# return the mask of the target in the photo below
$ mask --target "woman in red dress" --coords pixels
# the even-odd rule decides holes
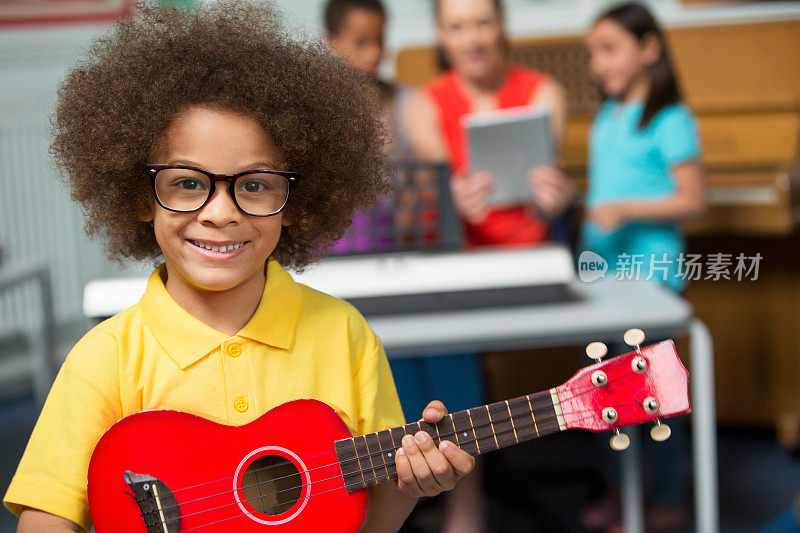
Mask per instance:
[[[555,144],[559,145],[566,118],[566,102],[563,89],[557,81],[542,73],[513,64],[507,57],[507,40],[504,32],[502,7],[499,0],[437,0],[436,5],[438,33],[443,59],[451,68],[411,98],[407,110],[407,123],[415,155],[422,159],[449,161],[453,172],[452,189],[455,206],[465,224],[467,246],[500,245],[524,246],[550,240],[549,224],[559,218],[575,198],[575,186],[565,175],[552,167],[531,168],[528,174],[532,196],[518,205],[490,208],[487,202],[497,176],[468,167],[465,132],[460,122],[462,116],[469,113],[523,106],[547,108],[551,113]]]

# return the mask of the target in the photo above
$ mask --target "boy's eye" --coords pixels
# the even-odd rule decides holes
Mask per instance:
[[[190,190],[200,190],[204,188],[202,183],[198,180],[193,178],[186,178],[178,180],[175,185],[181,189]]]
[[[240,191],[248,193],[253,193],[264,192],[270,189],[268,184],[261,181],[251,180],[247,180],[242,183],[238,187]]]

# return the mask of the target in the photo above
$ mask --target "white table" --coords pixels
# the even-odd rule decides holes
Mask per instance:
[[[522,306],[485,308],[367,317],[370,325],[382,341],[389,357],[432,355],[470,351],[577,345],[594,341],[619,342],[625,330],[634,327],[642,328],[650,339],[689,335],[692,355],[691,391],[694,422],[692,441],[696,531],[702,533],[718,533],[718,503],[713,361],[713,348],[710,336],[704,325],[693,317],[691,306],[682,298],[652,282],[623,282],[612,280],[602,280],[592,283],[574,282],[570,284],[571,299],[564,302]],[[631,446],[622,455],[622,493],[624,525],[628,533],[644,532],[644,524],[639,440],[636,432],[630,432]],[[145,287],[145,278],[97,281],[85,292],[84,309],[96,310],[87,316],[97,318],[113,315],[137,300]]]
[[[650,339],[690,335],[692,361],[691,392],[694,421],[692,438],[695,499],[695,530],[700,533],[718,532],[718,502],[713,360],[713,346],[706,327],[693,316],[691,306],[674,293],[651,282],[626,282],[604,280],[588,284],[575,281],[569,288],[575,299],[567,302],[529,306],[370,317],[369,323],[383,343],[389,357],[452,353],[467,351],[566,346],[598,341],[620,342],[623,332],[632,327],[642,328]],[[622,493],[624,525],[628,533],[644,532],[643,506],[639,440],[637,432],[628,432],[632,444],[622,455]]]

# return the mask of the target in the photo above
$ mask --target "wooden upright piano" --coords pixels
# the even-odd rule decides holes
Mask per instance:
[[[800,447],[800,237],[797,230],[800,217],[800,20],[684,27],[666,30],[669,46],[687,102],[699,117],[710,208],[708,215],[687,225],[690,253],[762,254],[758,280],[693,280],[686,294],[701,319],[710,327],[715,342],[718,420],[724,424],[776,427],[783,443]],[[570,116],[561,155],[567,172],[582,181],[586,174],[588,130],[600,100],[590,80],[587,55],[581,34],[552,37],[511,40],[513,60],[551,74],[566,87]],[[407,48],[398,55],[397,73],[400,81],[412,85],[424,84],[438,74],[434,47]]]

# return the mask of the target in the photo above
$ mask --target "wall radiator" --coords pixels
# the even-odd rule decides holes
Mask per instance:
[[[63,358],[69,348],[88,326],[81,312],[82,291],[86,282],[92,278],[124,275],[143,272],[144,265],[131,265],[123,271],[115,264],[106,259],[100,243],[90,242],[84,234],[83,219],[79,206],[69,198],[67,189],[54,166],[49,153],[50,135],[48,122],[44,119],[0,123],[0,247],[3,255],[0,267],[36,261],[46,264],[49,268],[53,290],[55,313],[60,343],[64,348],[59,356]],[[18,338],[20,331],[35,337],[42,326],[41,301],[36,284],[29,283],[0,293],[0,339]],[[13,351],[13,346],[3,346],[6,352]]]

